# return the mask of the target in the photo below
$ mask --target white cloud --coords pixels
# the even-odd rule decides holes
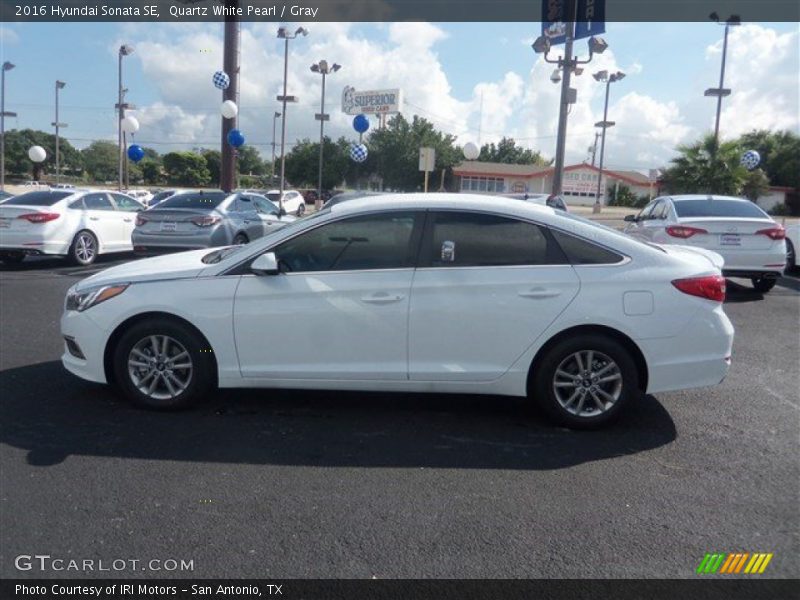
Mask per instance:
[[[14,30],[4,26],[0,26],[0,44],[4,45],[8,44],[11,45],[19,43],[19,36]]]

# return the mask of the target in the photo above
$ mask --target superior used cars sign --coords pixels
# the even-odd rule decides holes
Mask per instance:
[[[402,111],[402,93],[400,89],[373,90],[365,91],[356,91],[352,86],[346,86],[343,91],[342,96],[342,111],[346,114],[351,115],[364,114],[393,114]]]

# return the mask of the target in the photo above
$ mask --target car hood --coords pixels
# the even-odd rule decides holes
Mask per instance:
[[[213,249],[200,249],[133,261],[117,266],[106,269],[83,280],[75,287],[79,290],[94,286],[116,283],[127,283],[173,279],[183,279],[197,277],[208,265],[202,262],[203,257],[213,251]]]
[[[694,246],[667,244],[654,244],[665,251],[669,255],[692,262],[696,262],[699,257],[703,257],[709,261],[715,268],[722,270],[724,265],[724,258],[719,254],[710,250]]]

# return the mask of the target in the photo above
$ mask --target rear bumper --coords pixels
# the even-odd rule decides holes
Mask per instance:
[[[782,274],[784,269],[777,270],[775,267],[771,267],[770,270],[764,269],[766,270],[723,269],[722,274],[726,277],[753,278],[757,278],[778,279]]]
[[[3,240],[0,244],[0,252],[21,252],[27,255],[59,255],[64,256],[68,254],[69,250],[69,245],[62,242],[34,241],[27,242],[9,243],[11,241]]]

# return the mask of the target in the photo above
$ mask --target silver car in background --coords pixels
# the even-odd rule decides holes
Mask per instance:
[[[264,197],[256,194],[240,192],[228,193],[220,191],[192,191],[174,194],[154,207],[138,215],[132,237],[134,251],[141,254],[150,254],[220,246],[244,244],[261,237],[295,220],[294,216],[279,215],[278,207]]]

